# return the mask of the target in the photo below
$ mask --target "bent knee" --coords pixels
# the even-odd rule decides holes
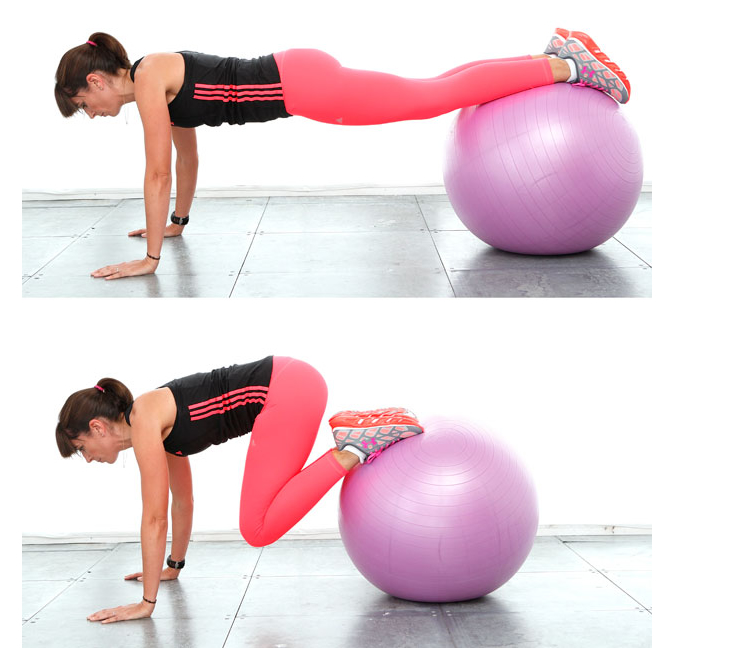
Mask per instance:
[[[276,541],[281,536],[270,534],[260,529],[240,524],[240,532],[245,541],[252,547],[259,548],[267,546]]]

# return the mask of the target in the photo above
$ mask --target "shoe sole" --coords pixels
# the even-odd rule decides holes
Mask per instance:
[[[329,419],[329,424],[332,429],[345,427],[352,428],[360,428],[393,425],[414,425],[419,423],[415,415],[405,409],[383,409],[376,411],[345,411],[337,413]]]

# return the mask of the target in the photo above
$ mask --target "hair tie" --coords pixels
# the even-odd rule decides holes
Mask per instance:
[[[86,43],[94,47],[98,47],[98,44],[88,39]]]
[[[104,392],[105,392],[103,388],[101,386],[97,385],[94,387],[103,393]]]

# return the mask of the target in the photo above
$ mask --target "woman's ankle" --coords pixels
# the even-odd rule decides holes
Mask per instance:
[[[571,76],[571,68],[566,60],[558,58],[550,58],[549,62],[551,67],[555,83],[567,82]]]
[[[334,449],[332,452],[334,457],[344,469],[348,471],[352,469],[360,463],[360,459],[354,454],[348,451]]]

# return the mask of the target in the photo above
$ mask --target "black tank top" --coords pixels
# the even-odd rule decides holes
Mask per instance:
[[[182,51],[185,67],[184,83],[177,95],[168,105],[172,125],[180,127],[195,127],[201,125],[218,126],[224,123],[233,124],[243,124],[247,122],[263,122],[292,116],[285,109],[279,71],[273,54],[252,59],[228,58],[188,51]],[[131,79],[135,81],[135,72],[142,59],[138,59],[132,67],[130,73]]]
[[[168,387],[176,400],[177,413],[172,430],[163,443],[166,452],[179,456],[186,456],[200,452],[212,445],[220,444],[250,432],[256,418],[262,410],[265,404],[273,366],[273,357],[269,356],[259,361],[217,369],[206,373],[199,373],[176,379],[160,387]],[[124,414],[129,425],[131,406]]]

